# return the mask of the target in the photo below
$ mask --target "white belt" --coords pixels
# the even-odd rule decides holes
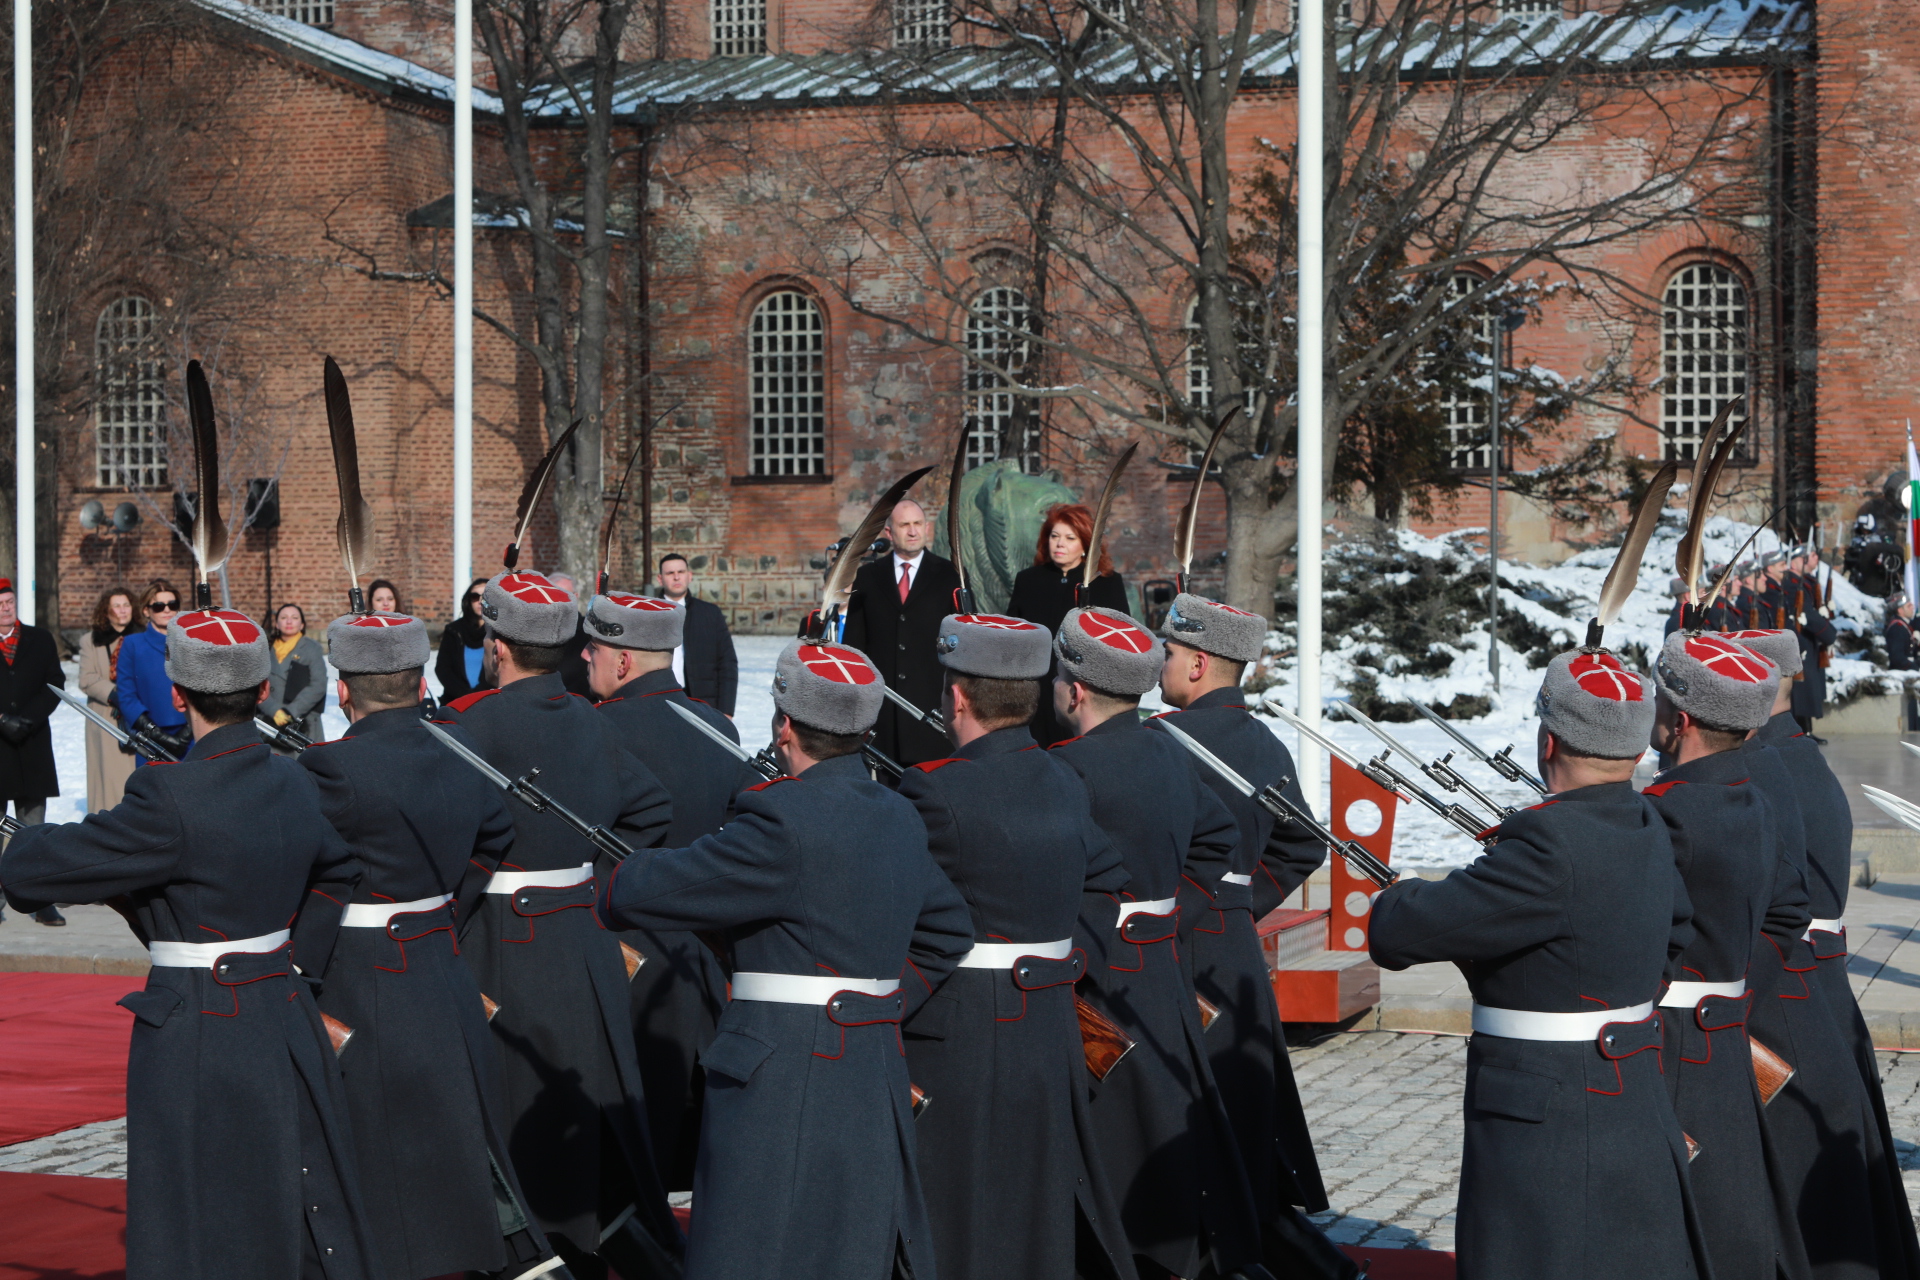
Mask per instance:
[[[736,972],[731,980],[731,999],[741,1000],[825,1006],[838,992],[849,992],[878,996],[892,995],[900,988],[899,979],[866,979],[768,973]]]
[[[1115,928],[1123,927],[1129,917],[1136,914],[1169,915],[1177,908],[1177,898],[1169,898],[1161,900],[1120,902]]]
[[[1651,1015],[1655,1008],[1654,1002],[1649,1001],[1629,1008],[1562,1013],[1504,1009],[1474,1004],[1472,1008],[1472,1030],[1476,1033],[1529,1041],[1581,1041],[1594,1039],[1608,1023],[1641,1021]]]
[[[496,871],[489,881],[486,892],[492,894],[511,894],[526,888],[571,887],[593,878],[594,864],[589,862],[574,867],[543,871]]]
[[[1746,979],[1742,979],[1729,982],[1673,982],[1658,1003],[1663,1007],[1690,1008],[1696,1006],[1701,999],[1708,997],[1738,998],[1745,995],[1747,990]]]
[[[1811,942],[1811,936],[1813,932],[1818,931],[1844,936],[1845,930],[1843,922],[1837,919],[1816,919],[1811,921],[1808,928],[1803,934],[1803,940]]]
[[[221,956],[233,953],[259,954],[273,952],[290,941],[290,931],[282,930],[272,934],[238,940],[198,943],[155,941],[149,947],[151,966],[158,968],[210,968]]]
[[[385,928],[396,915],[429,911],[453,900],[453,894],[443,894],[438,896],[398,903],[354,903],[347,906],[341,922],[343,927],[367,928]]]
[[[1251,874],[1225,873],[1219,877],[1221,882],[1250,887],[1252,880]]]
[[[959,968],[1010,969],[1023,957],[1033,957],[1051,960],[1063,960],[1070,957],[1074,944],[1072,937],[1058,941],[1036,944],[976,943],[972,949],[959,963]]]

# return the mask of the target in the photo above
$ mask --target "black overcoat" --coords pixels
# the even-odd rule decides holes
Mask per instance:
[[[601,911],[612,927],[714,931],[730,956],[733,972],[900,980],[900,991],[890,996],[841,993],[829,1006],[733,1000],[702,1057],[706,1086],[686,1275],[696,1280],[891,1280],[897,1255],[904,1255],[915,1278],[937,1274],[916,1165],[909,1076],[898,1030],[972,945],[970,922],[962,899],[928,856],[924,829],[908,802],[868,778],[861,757],[852,754],[815,764],[800,777],[761,784],[739,795],[735,820],[685,849],[645,853],[621,865],[602,891]]]
[[[0,806],[11,799],[29,803],[60,794],[49,719],[61,701],[47,686],[51,683],[64,688],[67,682],[51,632],[36,626],[19,624],[20,636],[12,663],[0,660],[0,714],[21,716],[32,724],[32,730],[18,745],[0,735]]]
[[[1793,1165],[1820,1184],[1811,1201],[1830,1202],[1805,1229],[1816,1260],[1855,1258],[1857,1248],[1843,1237],[1873,1236],[1881,1275],[1920,1277],[1920,1257],[1871,1039],[1848,979],[1846,933],[1830,926],[1845,914],[1851,858],[1852,818],[1846,795],[1815,742],[1784,712],[1771,718],[1742,749],[1755,757],[1756,783],[1765,773],[1781,806],[1796,812],[1795,830],[1803,835],[1810,915],[1829,927],[1807,929],[1790,952],[1798,956],[1793,974],[1781,972],[1781,995],[1791,997],[1810,987],[1819,1006],[1847,1046],[1867,1110],[1857,1154],[1864,1171],[1849,1160],[1845,1172],[1835,1172],[1831,1158],[1815,1169],[1822,1152],[1807,1144],[1819,1135],[1805,1122],[1825,1110],[1852,1117],[1845,1090],[1804,1093],[1819,1086],[1818,1071],[1837,1068],[1830,1043],[1819,1044],[1814,1078],[1788,1084],[1801,1110],[1783,1113],[1778,1123],[1795,1131],[1802,1140],[1786,1155]],[[1854,1132],[1853,1121],[1841,1118],[1838,1133]],[[1795,941],[1782,931],[1778,947]]]
[[[1083,597],[1079,594],[1080,570],[1064,574],[1052,563],[1031,565],[1016,573],[1007,609],[1008,615],[1040,624],[1056,635],[1067,612],[1076,607],[1104,607],[1123,613],[1131,613],[1124,581],[1116,571],[1097,575]],[[1054,714],[1050,690],[1052,671],[1041,682],[1041,696],[1031,728],[1042,745],[1050,746],[1073,735],[1073,730],[1060,722]]]
[[[738,682],[738,658],[724,612],[714,603],[689,595],[684,603],[685,619],[682,653],[682,674],[687,691],[693,698],[706,702],[728,718],[735,713]]]
[[[935,648],[939,622],[955,611],[954,595],[961,583],[950,561],[924,551],[905,602],[899,600],[895,557],[889,555],[863,565],[856,573],[842,642],[866,654],[892,689],[923,710],[939,709],[945,679]],[[945,757],[951,746],[947,740],[889,702],[882,705],[873,734],[874,745],[900,763],[911,764]]]
[[[1085,997],[1137,1042],[1093,1091],[1095,1134],[1134,1251],[1179,1276],[1195,1276],[1208,1258],[1222,1275],[1259,1259],[1259,1226],[1242,1161],[1210,1065],[1190,971],[1178,946],[1179,907],[1163,914],[1134,913],[1116,930],[1121,896],[1091,893],[1084,901],[1077,937],[1089,953]],[[1239,830],[1231,812],[1197,779],[1187,753],[1167,735],[1147,731],[1132,709],[1051,750],[1086,781],[1093,817],[1121,852],[1131,879],[1125,899],[1150,902],[1177,899],[1183,867],[1194,858],[1225,862],[1238,846]]]
[[[690,1189],[699,1131],[700,1076],[696,1067],[726,1001],[726,976],[708,947],[690,932],[640,929],[622,935],[646,959],[629,984],[638,1059],[646,1093],[650,1134],[662,1178],[670,1190]],[[669,702],[691,709],[733,741],[740,740],[732,722],[709,705],[688,697],[668,667],[635,677],[597,707],[621,743],[655,775],[672,796],[673,819],[660,841],[663,847],[682,848],[723,826],[737,792],[761,777],[680,718]]]
[[[1130,1249],[1090,1131],[1089,1081],[1073,998],[1074,982],[1086,972],[1086,953],[1076,949],[1068,959],[1032,958],[1012,967],[957,969],[904,1027],[911,1079],[934,1100],[916,1123],[920,1165],[941,1280],[982,1280],[1100,1273],[1086,1264],[1076,1268],[1076,1203],[1106,1251],[1106,1271],[1134,1275]],[[987,734],[958,749],[955,758],[911,767],[898,787],[921,815],[932,857],[967,902],[976,943],[1041,944],[1073,939],[1083,893],[1118,893],[1129,879],[1119,854],[1090,816],[1085,786],[1073,771],[1038,748],[1025,724]]]
[[[1640,1280],[1711,1276],[1689,1187],[1685,1143],[1662,1078],[1660,1017],[1611,1024],[1589,1041],[1539,1041],[1476,1033],[1469,1042],[1463,1150],[1456,1237],[1461,1275],[1476,1280],[1543,1277],[1615,1280],[1627,1269]],[[1570,790],[1507,818],[1486,854],[1440,881],[1405,879],[1376,895],[1371,911],[1370,954],[1386,969],[1447,960],[1463,967],[1476,1005],[1556,1014],[1626,1009],[1657,999],[1671,949],[1688,941],[1690,911],[1663,822],[1649,801],[1623,782]]]
[[[1271,1221],[1285,1204],[1319,1212],[1328,1204],[1286,1047],[1268,964],[1256,931],[1255,884],[1271,896],[1285,878],[1304,880],[1312,869],[1298,866],[1310,857],[1294,840],[1273,848],[1274,816],[1203,765],[1197,773],[1235,817],[1240,839],[1227,862],[1190,858],[1180,885],[1182,941],[1190,952],[1196,990],[1221,1011],[1204,1033],[1210,1062],[1239,1145],[1261,1222]],[[1250,715],[1238,688],[1211,691],[1167,718],[1259,788],[1284,782],[1298,792],[1291,755],[1276,735]],[[1263,861],[1263,852],[1282,864],[1276,872]],[[1327,856],[1324,846],[1314,846],[1316,864]],[[1246,884],[1223,880],[1222,875],[1246,876]]]
[[[508,1127],[496,1048],[488,1029],[480,989],[457,952],[453,902],[394,917],[384,928],[341,925],[318,997],[321,1010],[354,1030],[340,1058],[368,1212],[380,1256],[393,1280],[500,1269],[552,1255],[536,1228],[509,1244],[498,1210],[492,1169],[497,1163],[520,1217],[526,1217],[505,1137]],[[352,899],[355,904],[412,903],[456,895],[475,858],[495,866],[512,846],[514,829],[499,791],[431,736],[415,706],[376,712],[353,723],[344,738],[309,748],[297,757],[318,785],[322,810],[357,858],[361,877]]]
[[[628,976],[618,941],[590,911],[598,889],[591,879],[570,887],[527,888],[508,895],[485,891],[493,867],[482,857],[461,888],[459,944],[482,989],[500,1007],[490,1023],[501,1052],[513,1161],[539,1226],[588,1253],[596,1250],[603,1229],[631,1197],[641,1224],[662,1247],[677,1252],[679,1239],[651,1153],[627,992]],[[652,774],[621,746],[611,724],[553,674],[521,679],[503,688],[465,696],[436,712],[436,721],[459,724],[488,762],[515,779],[538,768],[537,785],[588,822],[611,828],[636,849],[655,845],[671,821],[671,800]],[[508,799],[517,833],[503,871],[559,871],[595,862],[595,848],[560,820]]]
[[[208,1277],[324,1276],[328,1280],[381,1276],[354,1174],[354,1147],[341,1078],[306,983],[295,978],[293,963],[316,972],[327,964],[332,929],[357,877],[351,853],[323,817],[312,778],[293,761],[274,756],[249,722],[216,729],[195,743],[184,762],[134,769],[121,804],[72,824],[28,826],[0,856],[0,878],[14,907],[29,911],[48,901],[95,902],[127,895],[144,943],[234,941],[276,934],[306,912],[316,918],[299,931],[307,949],[295,954],[291,943],[263,954],[228,953],[208,967],[153,967],[144,988],[119,1002],[134,1013],[127,1077],[128,1154],[127,1273],[129,1280],[204,1280]]]
[[[1767,1136],[1745,1031],[1753,993],[1738,996],[1708,995],[1686,1004],[1662,1004],[1663,1067],[1678,1123],[1700,1147],[1688,1169],[1716,1280],[1769,1280],[1810,1274],[1798,1227],[1796,1200]],[[1667,770],[1644,793],[1663,819],[1692,909],[1693,937],[1672,963],[1675,982],[1724,984],[1744,981],[1769,914],[1786,927],[1805,916],[1804,880],[1781,850],[1776,820],[1750,778],[1749,760],[1736,750],[1698,758]]]

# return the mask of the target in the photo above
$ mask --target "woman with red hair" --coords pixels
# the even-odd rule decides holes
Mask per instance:
[[[1089,508],[1081,504],[1056,504],[1046,512],[1037,541],[1034,564],[1016,574],[1008,614],[1044,626],[1056,634],[1068,610],[1081,605],[1104,607],[1124,613],[1130,612],[1124,580],[1114,570],[1104,539],[1097,551],[1097,573],[1083,598],[1076,598],[1093,537],[1093,517]],[[1049,675],[1044,682],[1040,707],[1031,728],[1043,746],[1073,735],[1053,718]]]

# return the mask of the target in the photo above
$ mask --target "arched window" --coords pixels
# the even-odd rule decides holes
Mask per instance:
[[[1019,458],[1024,472],[1036,475],[1041,468],[1040,424],[1035,402],[1016,393],[1031,354],[1031,343],[1021,336],[1029,325],[1030,307],[1026,294],[1010,287],[992,287],[980,294],[969,309],[965,339],[969,359],[965,376],[967,447],[968,468],[1006,456]]]
[[[102,311],[96,323],[95,356],[96,485],[105,488],[144,489],[163,488],[169,484],[162,363],[157,338],[157,316],[151,302],[132,295],[113,301]]]
[[[767,0],[713,0],[710,15],[713,56],[739,56],[764,54],[767,50]]]
[[[1450,379],[1441,395],[1442,426],[1446,434],[1448,466],[1453,470],[1484,471],[1490,466],[1490,397],[1488,381],[1496,348],[1493,311],[1483,307],[1462,318],[1455,330],[1471,343],[1471,362],[1460,371],[1465,376]],[[1469,272],[1455,272],[1448,281],[1449,306],[1456,305],[1482,286],[1481,278]]]
[[[822,312],[809,296],[792,290],[770,294],[754,310],[750,325],[751,474],[773,476],[825,475],[826,427],[825,333]]]
[[[1694,460],[1706,429],[1729,398],[1737,400],[1727,422],[1727,431],[1748,419],[1748,299],[1744,284],[1733,271],[1715,263],[1698,263],[1684,267],[1670,278],[1663,295],[1661,405],[1661,426],[1664,439],[1663,458],[1684,461]],[[1742,448],[1743,461],[1752,461],[1751,449]]]

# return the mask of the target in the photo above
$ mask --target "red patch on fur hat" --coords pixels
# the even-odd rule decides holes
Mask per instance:
[[[954,621],[961,623],[995,629],[1018,630],[1038,630],[1036,624],[1020,619],[1002,615],[990,615],[956,615]]]
[[[415,621],[412,617],[394,614],[375,613],[359,616],[346,625],[357,627],[384,628],[403,627]]]
[[[1125,653],[1144,654],[1153,648],[1153,640],[1149,634],[1134,624],[1092,613],[1082,613],[1078,619],[1078,625],[1088,638]]]
[[[1684,646],[1686,653],[1717,674],[1732,679],[1748,683],[1759,683],[1778,678],[1777,668],[1751,650],[1713,636],[1704,635],[1687,639]]]
[[[624,593],[613,592],[607,594],[605,598],[617,607],[641,611],[671,611],[677,607],[670,602],[659,598],[641,597]]]
[[[1640,679],[1627,671],[1613,654],[1580,654],[1569,664],[1568,673],[1582,690],[1592,696],[1613,701],[1638,702],[1644,699],[1644,688]]]
[[[234,611],[214,610],[191,612],[180,616],[172,625],[175,630],[198,642],[219,646],[252,644],[262,637],[261,629],[246,615]]]
[[[499,579],[499,587],[517,599],[530,604],[554,604],[571,603],[573,598],[570,594],[554,585],[543,575],[536,573],[513,573]]]
[[[877,679],[877,674],[864,656],[857,651],[836,646],[816,645],[803,645],[796,652],[797,659],[815,675],[832,682],[860,686],[871,684]]]

